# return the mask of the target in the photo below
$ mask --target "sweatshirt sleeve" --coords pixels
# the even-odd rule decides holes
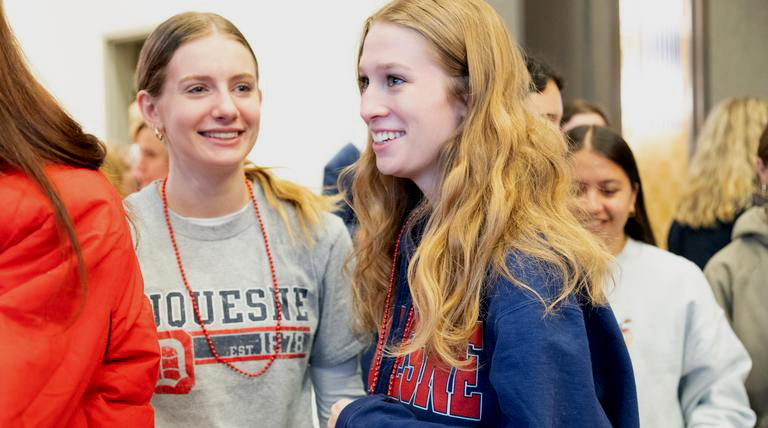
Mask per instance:
[[[695,269],[691,274],[691,281],[699,285],[694,289],[698,294],[687,307],[686,336],[682,376],[679,389],[681,407],[688,427],[709,426],[754,427],[755,419],[754,413],[750,408],[744,382],[751,368],[751,360],[745,349],[731,328],[706,283],[706,279],[699,270]]]
[[[733,321],[732,306],[732,295],[733,273],[731,267],[725,260],[725,257],[721,257],[722,253],[716,254],[707,264],[704,270],[706,278],[713,292],[715,298],[724,311],[729,321]]]
[[[502,411],[511,426],[558,427],[562,426],[587,427],[607,427],[611,425],[598,400],[589,351],[590,347],[581,310],[573,305],[566,305],[549,314],[544,315],[544,305],[535,301],[502,313],[489,328],[489,343],[494,344],[490,370],[491,382],[498,396]]]
[[[358,356],[365,345],[353,331],[352,308],[352,289],[344,268],[347,258],[352,250],[352,244],[348,233],[341,220],[335,216],[327,214],[327,232],[326,241],[317,243],[316,270],[321,280],[320,311],[320,318],[310,358],[310,364],[314,366],[333,366]]]

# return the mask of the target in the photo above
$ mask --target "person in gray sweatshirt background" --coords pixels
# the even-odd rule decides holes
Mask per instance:
[[[351,289],[343,274],[343,266],[351,248],[351,240],[341,220],[331,214],[332,200],[314,194],[300,186],[275,178],[268,170],[244,163],[258,135],[261,103],[256,57],[243,35],[227,19],[214,14],[189,12],[172,17],[153,30],[142,49],[137,70],[138,103],[146,122],[169,150],[168,178],[155,181],[125,200],[135,216],[137,253],[159,335],[162,357],[160,374],[153,400],[157,426],[229,426],[302,427],[312,426],[311,385],[315,390],[320,423],[324,425],[331,403],[363,394],[358,358],[363,345],[353,333],[350,318]]]
[[[704,272],[712,287],[716,298],[724,310],[734,330],[752,357],[753,367],[746,381],[746,385],[751,405],[758,417],[757,428],[768,428],[768,207],[765,203],[768,196],[768,126],[760,138],[756,162],[760,193],[754,198],[757,204],[740,216],[735,223],[732,242],[713,256],[706,266]]]

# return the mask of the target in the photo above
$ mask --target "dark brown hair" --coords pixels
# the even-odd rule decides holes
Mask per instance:
[[[607,126],[610,126],[610,122],[605,113],[600,107],[583,99],[576,99],[567,103],[564,106],[563,116],[561,122],[561,126],[567,123],[575,114],[592,113],[599,115],[603,120]]]
[[[766,126],[759,140],[758,147],[757,155],[764,163],[764,164],[768,165],[768,126]]]
[[[25,59],[5,17],[2,3],[0,0],[0,136],[0,173],[13,170],[20,171],[39,185],[43,193],[52,203],[60,233],[60,239],[64,247],[65,237],[69,240],[70,246],[65,248],[74,252],[78,264],[76,274],[83,290],[86,284],[85,268],[80,247],[72,221],[60,196],[45,174],[44,169],[45,165],[63,165],[94,170],[100,167],[105,156],[105,148],[94,136],[84,133],[80,125],[71,118],[33,76],[26,64]]]

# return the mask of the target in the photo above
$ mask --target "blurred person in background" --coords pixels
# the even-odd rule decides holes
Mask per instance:
[[[606,115],[602,109],[596,105],[582,99],[576,99],[565,104],[561,124],[562,132],[567,132],[579,126],[592,125],[605,127],[610,125]]]
[[[613,270],[607,285],[607,297],[621,327],[630,353],[637,387],[641,426],[670,428],[703,426],[741,428],[753,427],[756,415],[750,410],[744,383],[751,366],[748,354],[730,327],[701,270],[688,260],[657,248],[645,206],[643,191],[635,159],[628,145],[619,134],[605,127],[581,126],[567,133],[574,182],[575,210],[588,230],[601,239],[615,257]]]
[[[137,103],[133,102],[129,108],[129,122],[130,132],[133,142],[139,147],[139,153],[136,162],[135,170],[140,189],[146,186],[153,181],[165,178],[168,173],[168,151],[164,142],[160,140],[152,128],[146,125],[140,111]]]
[[[675,217],[668,234],[668,247],[670,251],[691,260],[703,269],[710,257],[730,242],[735,219],[751,205],[756,186],[755,174],[756,154],[759,137],[768,120],[768,101],[751,97],[727,99],[716,106],[708,116],[701,130],[688,170],[688,176]]]
[[[761,136],[758,148],[757,171],[759,191],[756,197],[756,204],[739,217],[734,226],[732,242],[711,258],[704,271],[709,280],[718,301],[723,308],[733,328],[744,344],[753,359],[753,367],[746,381],[746,385],[751,405],[758,417],[757,428],[768,428],[768,203],[768,125]]]
[[[7,21],[0,1],[0,187],[0,381],[0,427],[152,427],[154,412],[149,402],[158,373],[159,352],[156,331],[149,303],[143,293],[143,284],[120,197],[99,170],[105,158],[105,148],[94,136],[86,134],[32,75]]]
[[[563,116],[563,105],[561,92],[564,85],[563,78],[552,69],[548,64],[541,60],[529,55],[525,56],[526,67],[530,75],[532,86],[528,98],[529,103],[535,111],[557,126],[559,127]]]

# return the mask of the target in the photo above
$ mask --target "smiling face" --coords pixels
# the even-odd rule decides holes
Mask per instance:
[[[252,148],[258,135],[260,114],[261,97],[256,76],[256,63],[246,47],[234,39],[214,33],[181,45],[173,55],[166,70],[166,78],[160,95],[154,98],[144,91],[139,93],[139,101],[146,120],[154,127],[162,130],[169,149],[172,167],[186,171],[205,171],[216,169],[240,168],[243,161]]]
[[[427,195],[433,193],[437,186],[436,180],[439,175],[438,157],[444,144],[457,134],[459,126],[466,112],[465,104],[450,93],[451,79],[438,62],[434,51],[425,38],[413,30],[397,25],[381,22],[372,25],[365,39],[359,62],[359,70],[361,93],[361,116],[368,126],[378,169],[382,174],[411,179]]]
[[[571,155],[571,163],[573,171],[575,194],[577,205],[580,209],[580,215],[583,225],[594,234],[604,241],[614,255],[618,254],[623,248],[626,238],[624,228],[630,215],[634,213],[637,190],[631,184],[627,175],[619,165],[598,153],[586,148]]]

